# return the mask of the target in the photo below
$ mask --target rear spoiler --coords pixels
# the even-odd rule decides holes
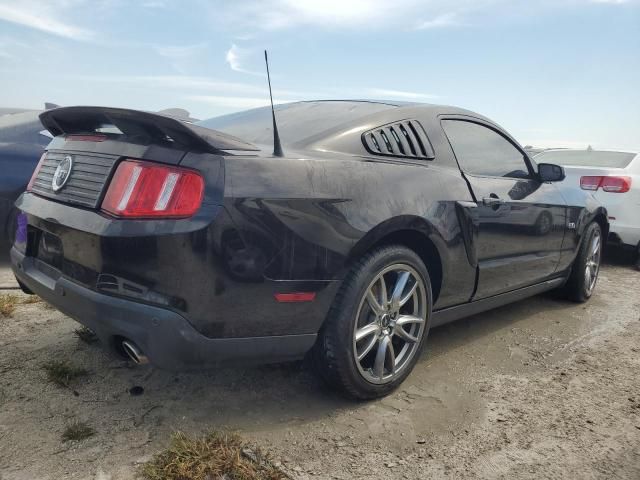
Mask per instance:
[[[182,147],[211,152],[218,152],[224,150],[259,151],[257,147],[238,138],[213,130],[191,124],[160,114],[127,109],[102,107],[73,106],[52,109],[38,115],[45,128],[54,136],[70,134],[84,134],[103,133],[99,129],[111,126],[115,127],[123,134],[130,137],[143,136],[165,143],[169,139]]]

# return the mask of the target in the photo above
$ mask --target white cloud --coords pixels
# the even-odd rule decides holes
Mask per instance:
[[[404,2],[395,2],[372,0],[302,0],[283,0],[276,3],[276,8],[271,12],[266,12],[265,19],[267,25],[275,28],[295,22],[305,24],[319,23],[329,25],[352,25],[367,22],[376,21],[389,16],[392,11],[403,5],[397,5]]]
[[[380,23],[385,17],[391,19],[395,12],[403,9],[403,4],[407,2],[415,3],[419,0],[397,0],[393,2],[377,0],[251,0],[250,1],[219,4],[211,7],[211,16],[222,21],[226,24],[240,27],[244,31],[267,30],[275,30],[303,26],[320,26],[324,28],[346,27],[350,28]]]
[[[230,48],[227,52],[225,57],[225,61],[229,64],[232,70],[239,71],[241,70],[238,48],[235,44],[232,44]]]
[[[270,31],[291,28],[315,27],[323,29],[347,29],[351,30],[376,29],[396,29],[405,30],[441,28],[473,24],[479,15],[524,13],[528,15],[533,11],[542,11],[569,5],[578,6],[596,3],[605,3],[618,5],[638,2],[640,0],[537,0],[533,2],[528,0],[330,0],[249,0],[209,4],[209,14],[214,20],[242,31]]]
[[[21,0],[23,1],[4,2],[0,3],[0,20],[12,23],[51,34],[76,40],[90,40],[94,34],[90,31],[63,20],[64,16],[60,15],[60,11],[64,10],[65,2],[61,3],[56,1],[45,2],[34,0]]]
[[[211,9],[211,16],[228,25],[236,26],[244,30],[276,30],[297,27],[312,26],[327,29],[367,29],[388,28],[413,29],[417,26],[428,28],[449,26],[457,23],[455,17],[461,12],[478,9],[484,6],[507,0],[459,0],[453,1],[439,0],[269,0],[252,0],[243,2],[231,2],[224,4],[216,4]]]
[[[244,62],[247,56],[248,56],[252,53],[251,50],[238,47],[236,44],[232,44],[228,51],[226,52],[225,59],[226,63],[228,63],[231,69],[238,72],[245,73],[253,75],[263,75],[262,73],[256,72],[249,70],[244,67]]]

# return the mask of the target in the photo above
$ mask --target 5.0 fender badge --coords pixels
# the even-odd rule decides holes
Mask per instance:
[[[70,177],[73,166],[73,159],[71,155],[66,155],[62,161],[58,165],[55,171],[53,176],[51,185],[54,192],[57,192],[63,188],[66,184]]]

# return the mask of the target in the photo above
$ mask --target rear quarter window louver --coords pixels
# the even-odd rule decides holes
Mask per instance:
[[[426,159],[431,160],[435,157],[432,146],[421,124],[416,120],[404,120],[377,127],[367,131],[362,134],[362,140],[364,145],[368,152],[375,155],[379,155],[413,159]]]

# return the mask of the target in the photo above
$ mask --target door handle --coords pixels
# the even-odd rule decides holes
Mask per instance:
[[[488,206],[497,206],[505,204],[505,201],[501,199],[496,196],[492,196],[488,197],[484,197],[482,200],[483,205]]]

